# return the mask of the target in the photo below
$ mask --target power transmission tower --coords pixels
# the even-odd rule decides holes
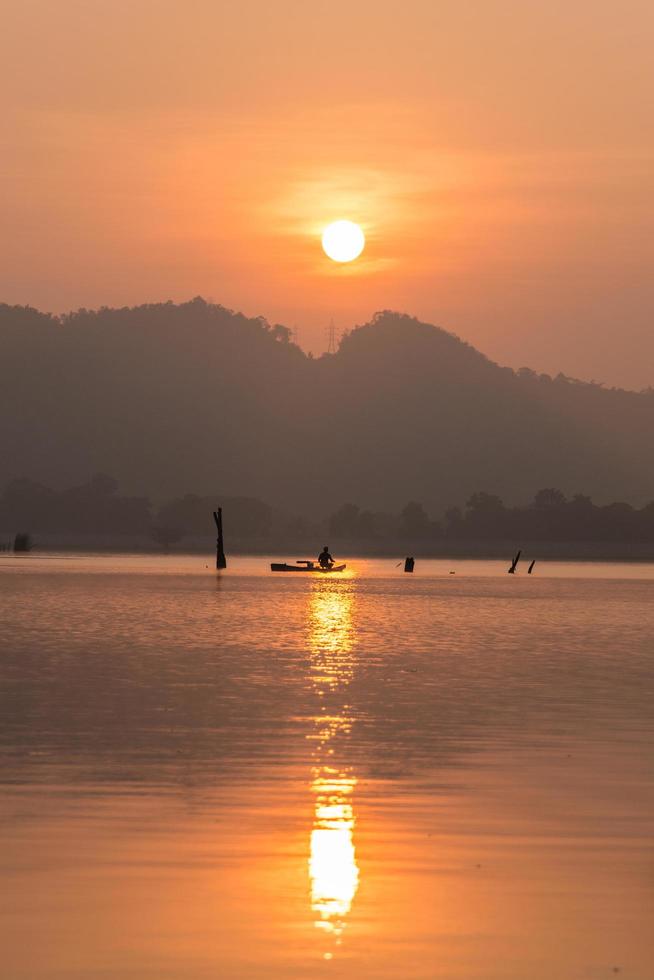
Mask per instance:
[[[336,336],[336,330],[335,325],[333,319],[332,319],[327,330],[328,343],[327,348],[327,354],[335,354],[337,349]]]

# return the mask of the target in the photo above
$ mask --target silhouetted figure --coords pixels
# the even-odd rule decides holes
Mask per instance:
[[[25,553],[31,551],[32,547],[32,540],[30,535],[24,532],[20,532],[15,535],[13,549],[15,553]]]
[[[328,546],[324,546],[318,557],[318,561],[321,568],[327,568],[331,567],[334,563],[334,559],[329,552]]]
[[[404,573],[413,573],[414,567],[415,562],[413,557],[406,557],[404,565]]]

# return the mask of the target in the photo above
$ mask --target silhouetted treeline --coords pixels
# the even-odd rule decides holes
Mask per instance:
[[[422,504],[411,501],[397,514],[361,510],[357,505],[344,504],[331,515],[327,522],[327,530],[334,537],[354,540],[371,538],[396,537],[426,539],[443,536],[443,529],[441,524],[430,519]]]
[[[35,532],[68,532],[78,534],[98,533],[131,534],[147,533],[151,523],[151,502],[145,497],[123,497],[118,494],[118,484],[113,478],[99,473],[87,483],[58,491],[28,479],[16,479],[8,484],[0,497],[0,528],[6,531],[20,528]]]
[[[654,500],[639,509],[621,501],[598,507],[588,496],[577,494],[568,500],[559,489],[548,488],[538,491],[531,503],[521,507],[507,507],[498,496],[484,492],[477,492],[470,497],[463,508],[450,507],[439,521],[431,520],[422,504],[409,502],[399,515],[372,512],[351,504],[343,504],[328,519],[328,531],[336,537],[355,540],[391,536],[424,540],[442,539],[480,541],[493,540],[575,542],[590,541],[654,541]]]
[[[575,542],[654,541],[654,501],[636,509],[624,501],[598,506],[588,496],[577,494],[568,499],[559,489],[547,488],[539,491],[528,505],[507,507],[497,494],[475,492],[462,507],[450,507],[436,520],[422,503],[410,500],[399,512],[374,511],[349,503],[339,506],[327,519],[303,517],[275,510],[260,499],[244,496],[186,494],[154,507],[148,497],[120,496],[116,479],[99,473],[83,484],[59,491],[27,479],[12,480],[0,494],[0,530],[6,535],[26,530],[34,534],[130,536],[145,536],[166,549],[186,539],[214,541],[212,513],[218,504],[224,508],[227,541],[248,540],[303,541],[314,546],[324,536],[345,541],[390,541],[409,538],[419,542],[458,540],[478,541],[491,540]]]
[[[228,534],[235,537],[244,537],[265,538],[271,533],[273,521],[272,510],[266,503],[254,498],[221,496],[204,497],[193,494],[187,494],[180,498],[175,498],[161,507],[156,516],[156,525],[171,528],[179,528],[185,535],[198,536],[206,535],[210,537],[214,536],[212,513],[219,503],[228,515]]]
[[[170,501],[155,509],[148,498],[120,496],[116,480],[103,474],[98,474],[85,484],[58,491],[27,479],[18,479],[10,482],[0,496],[0,529],[7,533],[22,528],[37,533],[69,533],[75,535],[147,535],[165,546],[175,544],[186,536],[205,536],[209,542],[214,535],[212,513],[218,500],[229,512],[229,531],[232,536],[242,538],[268,536],[272,526],[272,510],[267,504],[253,498],[221,496],[203,497],[191,494]]]
[[[451,501],[465,501],[481,486],[490,487],[511,507],[532,497],[537,488],[555,484],[569,496],[579,487],[598,501],[625,500],[639,507],[654,497],[654,455],[650,451],[654,420],[654,393],[614,390],[565,378],[501,368],[449,332],[387,310],[345,336],[337,353],[311,359],[290,341],[287,328],[247,317],[199,299],[184,304],[162,303],[126,309],[81,310],[58,318],[29,308],[0,306],[0,457],[3,481],[26,476],[45,485],[71,486],[85,474],[107,470],[136,498],[171,499],[196,488],[218,488],[234,498],[243,492],[308,521],[334,510],[338,501],[361,501],[369,512],[399,512],[409,498],[423,502],[431,514],[441,514]]]
[[[536,494],[531,504],[525,507],[506,507],[497,496],[483,492],[475,494],[469,499],[463,512],[455,508],[447,512],[445,519],[445,533],[453,537],[482,539],[496,537],[511,538],[515,540],[572,541],[654,541],[654,500],[638,510],[623,501],[601,506],[595,505],[589,496],[576,494],[568,500],[559,489],[545,488]]]

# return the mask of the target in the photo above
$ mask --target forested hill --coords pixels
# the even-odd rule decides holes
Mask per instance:
[[[582,490],[600,502],[619,498],[640,505],[654,498],[654,392],[635,393],[499,367],[449,332],[388,311],[344,337],[337,354],[311,359],[290,342],[289,330],[197,300],[179,305],[170,303],[51,316],[29,308],[0,306],[0,455],[3,481],[22,476],[60,486],[87,479],[89,473],[109,472],[130,492],[162,499],[191,489],[202,494],[252,495],[309,515],[323,515],[347,499],[378,509],[397,509],[409,499],[421,500],[434,513],[482,488],[512,503],[527,500],[542,486],[557,486],[568,495]]]

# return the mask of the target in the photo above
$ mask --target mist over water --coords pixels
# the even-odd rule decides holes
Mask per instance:
[[[507,576],[505,562],[419,561],[412,577],[385,561],[350,559],[342,576],[274,576],[265,558],[231,558],[227,572],[216,576],[209,557],[0,558],[2,821],[1,865],[6,884],[0,903],[3,974],[15,980],[121,980],[294,977],[511,980],[624,976],[645,980],[652,975],[652,818],[654,565],[542,564],[533,576]]]

